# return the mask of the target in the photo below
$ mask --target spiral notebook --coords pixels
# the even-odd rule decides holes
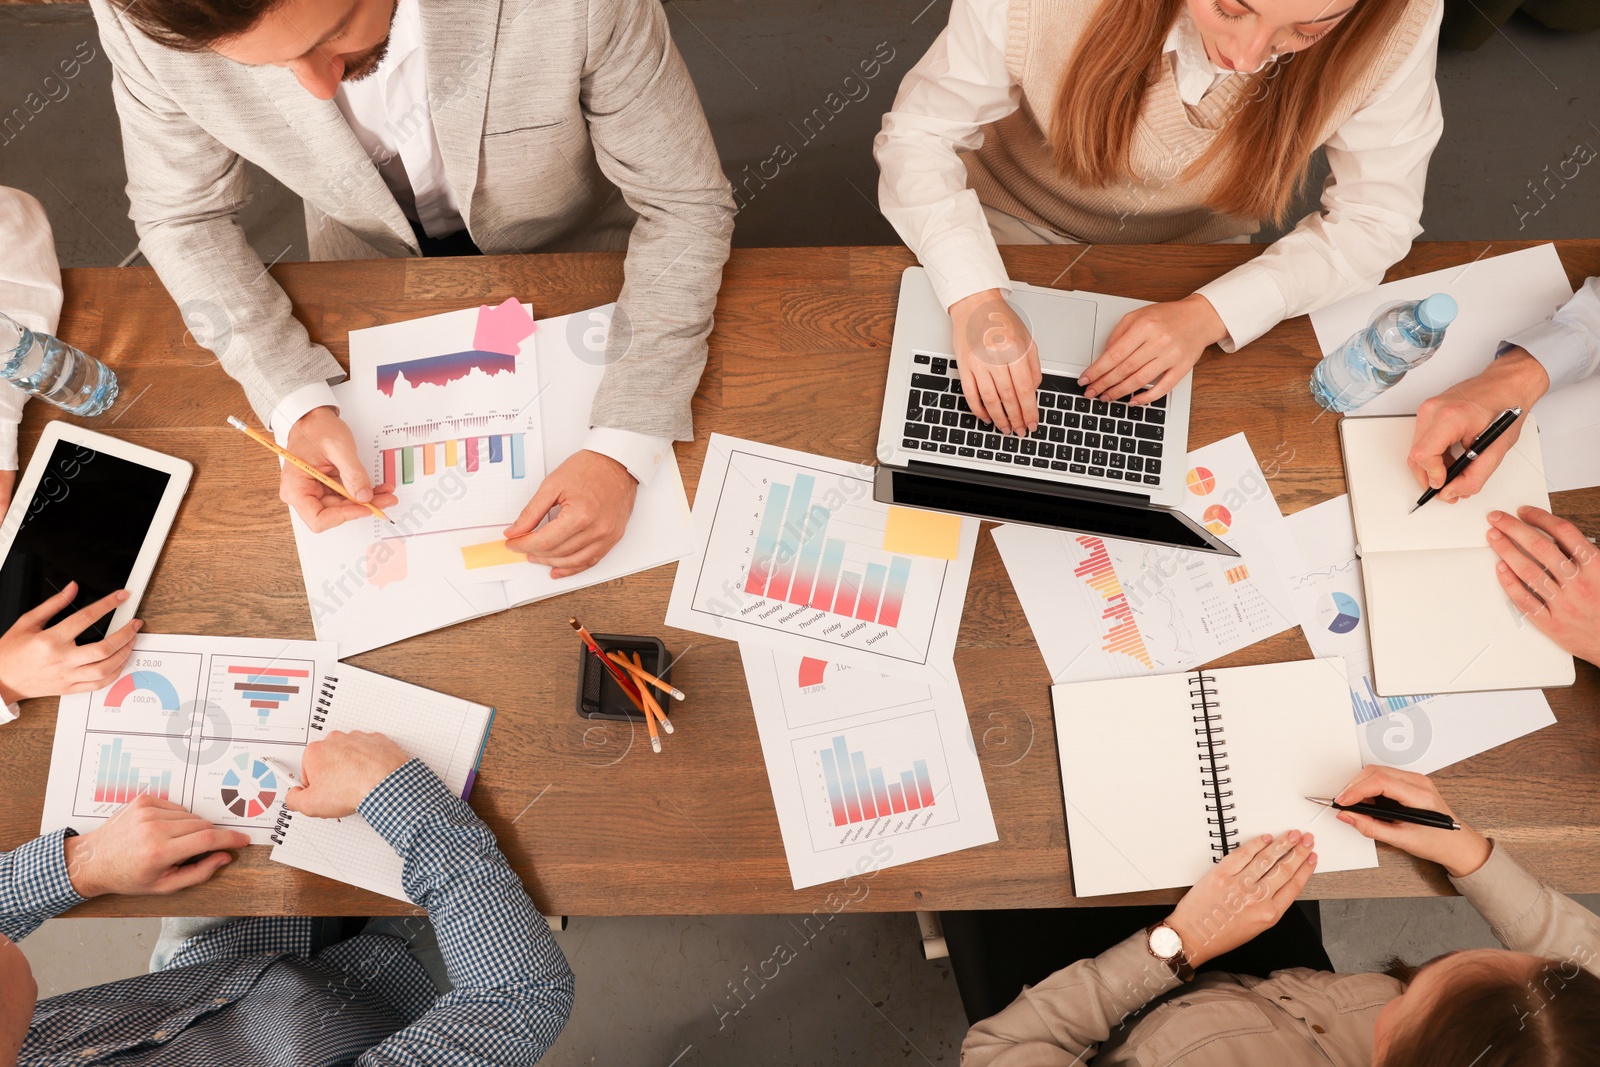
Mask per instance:
[[[337,671],[323,677],[311,729],[315,735],[337,730],[383,732],[411,756],[424,760],[452,792],[467,797],[496,709],[339,663]],[[282,810],[273,836],[272,860],[401,900],[408,900],[402,883],[403,865],[398,853],[358,814],[339,819],[319,819]]]
[[[1377,867],[1375,845],[1305,796],[1334,797],[1362,767],[1343,660],[1330,658],[1053,686],[1052,697],[1064,791],[1074,893],[1082,897],[1189,886],[1241,842],[1266,832],[1278,837],[1293,829],[1314,833],[1319,872]]]

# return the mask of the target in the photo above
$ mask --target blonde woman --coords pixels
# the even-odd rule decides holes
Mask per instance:
[[[948,27],[906,78],[875,142],[882,210],[928,271],[935,290],[953,317],[964,390],[972,410],[1004,432],[1029,433],[1037,426],[1038,355],[1025,327],[1003,302],[1010,285],[996,244],[1210,242],[1244,238],[1267,220],[1284,220],[1318,146],[1325,148],[1331,172],[1319,209],[1265,252],[1181,300],[1151,305],[1125,317],[1081,380],[1089,396],[1146,404],[1169,391],[1213,343],[1228,352],[1253,341],[1285,317],[1302,314],[1374,285],[1418,235],[1427,162],[1443,128],[1434,74],[1441,0],[954,0]]]

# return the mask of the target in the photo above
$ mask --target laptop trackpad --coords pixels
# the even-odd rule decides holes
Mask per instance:
[[[1083,368],[1093,361],[1097,305],[1092,301],[1063,294],[1059,296],[1029,291],[1014,291],[1008,300],[1023,319],[1037,343],[1041,362]]]

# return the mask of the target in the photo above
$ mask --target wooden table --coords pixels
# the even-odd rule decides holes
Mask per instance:
[[[473,799],[543,911],[553,914],[801,913],[815,909],[891,911],[1074,905],[1046,670],[990,537],[980,538],[956,660],[1000,834],[998,843],[881,872],[849,894],[832,885],[792,891],[735,644],[661,626],[674,570],[671,566],[409,640],[355,658],[359,665],[500,708]],[[196,476],[141,611],[151,632],[312,638],[312,628],[287,516],[276,498],[276,466],[223,424],[227,415],[247,411],[241,391],[193,340],[151,269],[68,270],[62,336],[105,358],[121,375],[124,400],[93,427],[194,462]],[[726,272],[707,369],[695,401],[696,443],[678,449],[691,499],[711,431],[871,463],[900,271],[913,261],[903,248],[736,250]],[[1474,824],[1507,844],[1534,869],[1568,892],[1600,892],[1600,673],[1581,663],[1576,687],[1549,693],[1559,724],[1439,773],[1446,797]],[[621,287],[621,256],[599,254],[281,265],[272,269],[311,334],[343,358],[349,330],[519,295],[546,317],[610,301]],[[1209,355],[1198,365],[1191,439],[1197,446],[1245,430],[1284,513],[1293,513],[1344,491],[1333,417],[1319,417],[1305,386],[1317,350],[1308,321],[1297,317],[1234,356]],[[674,667],[674,679],[692,698],[673,710],[679,730],[659,757],[624,725],[591,723],[574,715],[576,644],[565,619],[575,612],[597,631],[660,633],[674,652],[692,648]],[[248,849],[209,884],[172,897],[96,899],[74,915],[377,914],[405,906],[270,862],[261,846]],[[1233,245],[1011,249],[1004,256],[1014,279],[1163,300],[1181,297],[1260,250]],[[5,803],[0,813],[0,848],[12,848],[38,833],[56,701],[34,700],[0,736]],[[1440,871],[1383,847],[1379,869],[1316,875],[1307,895],[1324,898],[1427,895],[1451,892]],[[1420,273],[1524,245],[1421,244],[1390,276]],[[1220,661],[1244,665],[1310,655],[1297,628]],[[1559,495],[1555,509],[1591,530],[1600,529],[1600,489]],[[1600,272],[1600,239],[1560,245],[1572,281]],[[53,409],[33,403],[23,431],[26,456]],[[1176,900],[1176,891],[1093,900],[1093,904]]]

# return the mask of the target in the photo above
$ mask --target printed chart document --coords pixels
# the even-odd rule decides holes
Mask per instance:
[[[1309,315],[1320,349],[1327,354],[1368,323],[1377,309],[1402,300],[1421,299],[1438,291],[1455,297],[1460,310],[1437,354],[1394,386],[1353,413],[1360,415],[1414,414],[1421,402],[1486,369],[1506,337],[1548,318],[1571,298],[1573,291],[1554,245],[1545,244],[1377,286],[1374,290],[1346,298]],[[1549,491],[1561,491],[1600,485],[1600,379],[1591,379],[1551,393],[1535,404],[1534,413],[1542,426]]]
[[[386,510],[398,525],[358,519],[319,535],[291,514],[316,635],[347,656],[523,603],[605,581],[680,558],[690,547],[689,507],[671,453],[653,479],[640,488],[624,539],[595,567],[560,581],[504,546],[499,534],[531,499],[546,472],[582,446],[591,405],[604,369],[604,347],[612,306],[546,321],[530,334],[506,329],[507,304],[441,314],[350,333],[351,379],[334,388],[344,417],[371,464],[374,478],[395,480],[401,503]]]
[[[714,433],[710,441],[693,508],[695,548],[678,567],[666,618],[667,625],[741,642],[746,641],[857,668],[955,686],[953,655],[980,523],[963,517],[955,559],[886,550],[889,507],[872,499],[872,468]]]
[[[127,802],[144,793],[170,800],[224,828],[244,831],[254,843],[267,844],[287,785],[261,757],[269,756],[298,771],[304,746],[316,737],[312,729],[318,681],[335,663],[334,646],[320,642],[139,634],[133,653],[122,675],[103,690],[61,697],[40,832],[71,826],[81,833],[96,828]]]
[[[1341,496],[1299,512],[1269,526],[1262,534],[1287,588],[1293,612],[1314,654],[1321,657],[1338,656],[1344,659],[1364,763],[1378,763],[1427,774],[1556,722],[1543,692],[1536,689],[1505,692],[1378,696],[1373,686],[1361,574],[1348,498]]]
[[[1281,517],[1267,479],[1242,433],[1189,453],[1188,491],[1181,509],[1242,554],[1237,559],[1007,523],[994,529],[993,536],[1053,680],[1063,681],[1142,676],[1185,670],[1274,635],[1293,626],[1286,593],[1269,556],[1257,543],[1258,532]]]
[[[960,688],[899,677],[741,642],[742,657],[794,888],[798,889],[993,842],[998,836]]]
[[[1526,621],[1505,593],[1496,576],[1497,555],[1485,540],[1490,510],[1514,512],[1520,504],[1550,508],[1544,485],[1537,422],[1530,417],[1515,444],[1479,494],[1452,504],[1437,499],[1412,512],[1421,491],[1405,461],[1416,422],[1414,415],[1341,420],[1340,434],[1366,599],[1375,689],[1381,695],[1527,688],[1572,684],[1575,678],[1573,658]]]
[[[1341,660],[1322,659],[1053,686],[1052,697],[1065,797],[1074,893],[1089,896],[1191,885],[1232,849],[1266,832],[1278,837],[1294,829],[1314,833],[1319,872],[1377,867],[1375,844],[1335,818],[1332,810],[1306,801],[1307,796],[1334,797],[1359,771],[1362,763],[1348,719],[1347,686]]]

